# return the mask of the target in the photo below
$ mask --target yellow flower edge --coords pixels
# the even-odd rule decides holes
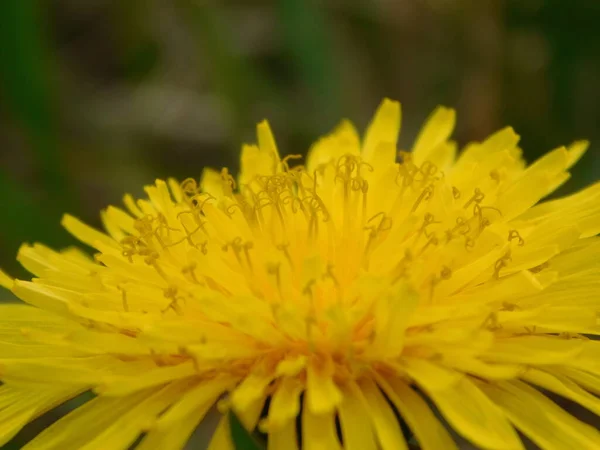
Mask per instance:
[[[453,109],[436,108],[421,130],[410,153],[397,150],[401,105],[384,99],[362,139],[347,120],[311,147],[304,167],[295,154],[281,159],[267,122],[257,125],[258,144],[243,146],[239,178],[206,168],[200,181],[159,181],[145,188],[147,199],[124,198],[126,210],[111,206],[102,212],[105,234],[66,214],[62,223],[71,234],[97,251],[92,258],[74,248],[56,252],[40,244],[22,245],[17,258],[35,277],[32,281],[13,280],[1,273],[0,282],[29,305],[3,304],[0,313],[0,445],[8,441],[28,422],[78,394],[92,389],[96,396],[41,432],[24,449],[127,449],[144,433],[138,449],[180,449],[214,404],[223,412],[232,407],[246,428],[267,434],[269,450],[307,449],[392,450],[407,448],[397,416],[402,416],[423,449],[457,449],[448,426],[478,447],[490,449],[523,449],[517,429],[544,449],[598,448],[600,432],[570,415],[546,396],[551,391],[600,415],[600,343],[585,337],[599,334],[600,284],[600,183],[565,198],[538,203],[569,178],[568,170],[588,148],[583,140],[552,151],[528,167],[523,161],[515,132],[507,127],[482,142],[468,144],[457,157],[457,144],[449,139],[456,119]],[[233,449],[226,414],[212,437],[211,450]]]

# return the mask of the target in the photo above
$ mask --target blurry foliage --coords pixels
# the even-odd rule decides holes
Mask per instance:
[[[409,146],[421,121],[438,102],[458,108],[459,120],[456,136],[461,143],[481,137],[508,123],[520,133],[528,161],[551,148],[582,137],[592,139],[592,149],[576,170],[571,189],[596,179],[600,162],[598,117],[600,112],[600,2],[589,0],[567,2],[560,0],[470,0],[360,1],[276,0],[272,2],[202,2],[195,0],[75,1],[5,0],[0,3],[0,201],[4,209],[0,227],[0,265],[20,275],[13,258],[21,241],[43,241],[58,247],[70,242],[57,223],[63,211],[70,211],[98,226],[98,209],[119,201],[125,190],[140,194],[142,185],[165,176],[199,176],[203,165],[238,167],[237,154],[241,142],[253,139],[253,125],[266,116],[272,121],[283,154],[305,152],[316,137],[330,129],[343,114],[363,125],[384,95],[401,100],[405,111],[401,146]]]
[[[0,5],[0,243],[0,266],[19,276],[26,276],[13,259],[21,242],[42,241],[58,248],[72,242],[59,226],[60,215],[67,210],[98,226],[99,209],[118,202],[125,191],[142,195],[142,186],[161,176],[198,177],[204,165],[238,167],[237,154],[240,143],[253,139],[253,125],[265,117],[270,118],[282,153],[305,153],[312,140],[331,129],[343,114],[363,126],[383,95],[401,100],[405,112],[401,146],[408,147],[424,117],[439,103],[458,108],[459,120],[455,136],[462,145],[510,123],[521,135],[526,157],[530,161],[549,149],[582,138],[592,139],[592,146],[567,189],[578,188],[598,178],[600,163],[600,27],[600,3],[596,0],[413,0],[342,1],[293,0],[257,1],[141,0],[54,0],[1,0]]]
[[[57,247],[71,242],[59,225],[60,214],[67,210],[98,226],[98,210],[119,200],[125,191],[142,194],[142,186],[161,176],[198,177],[204,165],[238,167],[237,154],[240,143],[253,139],[253,124],[266,117],[272,121],[282,153],[305,153],[313,140],[333,127],[342,115],[363,126],[383,95],[401,100],[405,111],[401,146],[408,147],[420,123],[439,102],[458,108],[459,118],[456,136],[460,143],[479,138],[509,123],[523,136],[522,143],[528,160],[577,138],[591,138],[593,145],[583,164],[576,168],[571,190],[597,178],[599,163],[600,69],[600,2],[589,0],[566,2],[559,0],[457,0],[373,1],[293,0],[218,2],[190,0],[75,1],[5,0],[0,3],[0,196],[4,215],[0,223],[0,265],[17,275],[24,275],[13,260],[20,242],[43,241]]]
[[[260,443],[260,437],[257,437],[248,432],[237,416],[232,411],[229,414],[230,429],[232,440],[235,450],[261,450],[266,449],[265,443]]]
[[[44,31],[41,26],[40,11],[35,2],[0,1],[0,15],[2,22],[0,29],[0,81],[6,108],[26,139],[26,143],[32,154],[31,169],[35,179],[29,180],[18,180],[5,163],[0,169],[0,200],[4,213],[0,222],[0,243],[9,242],[8,248],[13,251],[18,242],[33,239],[46,239],[51,244],[62,243],[52,231],[55,221],[59,219],[58,208],[72,205],[72,196],[65,179],[66,168],[62,164],[56,125],[55,102],[53,98],[51,68],[49,64],[43,38]],[[30,183],[44,186],[44,196],[36,198],[32,193]],[[2,148],[13,158],[18,160],[22,157],[4,142]],[[4,262],[7,255],[2,255],[0,261]]]

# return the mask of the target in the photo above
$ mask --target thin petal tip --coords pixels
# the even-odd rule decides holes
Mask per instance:
[[[11,291],[14,284],[14,279],[7,274],[1,269],[0,270],[0,287],[2,287]]]

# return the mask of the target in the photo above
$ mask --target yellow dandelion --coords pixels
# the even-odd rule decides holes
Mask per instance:
[[[205,170],[200,181],[160,181],[146,188],[147,199],[124,198],[126,210],[111,206],[101,213],[107,233],[98,232],[68,214],[62,223],[77,239],[96,250],[93,259],[78,250],[55,251],[39,244],[22,246],[17,259],[36,277],[30,282],[0,276],[0,282],[29,304],[0,306],[0,444],[7,442],[25,424],[70,398],[91,390],[96,396],[40,433],[25,449],[126,449],[141,438],[138,449],[180,449],[212,406],[219,403],[221,411],[232,409],[247,429],[265,433],[269,450],[395,450],[408,448],[398,418],[404,419],[422,449],[456,449],[448,427],[483,449],[524,449],[517,430],[545,449],[595,449],[600,447],[600,432],[567,413],[545,395],[550,391],[600,414],[600,343],[584,336],[599,334],[600,284],[600,183],[568,197],[537,204],[569,178],[568,169],[585,153],[586,141],[558,148],[527,167],[521,157],[517,135],[507,127],[480,143],[469,144],[457,157],[457,145],[449,139],[455,120],[455,111],[440,106],[428,119],[410,152],[397,152],[400,104],[386,99],[377,111],[362,141],[348,121],[314,144],[303,167],[294,155],[281,159],[267,122],[258,124],[258,145],[243,146],[238,181],[226,171]],[[211,449],[232,449],[227,414],[212,437]]]

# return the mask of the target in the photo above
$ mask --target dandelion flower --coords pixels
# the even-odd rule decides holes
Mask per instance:
[[[25,449],[126,449],[138,441],[138,449],[180,449],[212,406],[233,410],[247,429],[262,432],[270,450],[306,449],[393,450],[408,448],[398,418],[403,419],[423,449],[456,449],[449,427],[476,446],[488,449],[524,449],[519,432],[546,449],[588,449],[600,446],[600,432],[564,411],[546,395],[554,393],[600,414],[600,343],[585,337],[600,334],[597,315],[600,308],[600,183],[565,198],[540,202],[569,178],[568,169],[584,154],[586,141],[556,149],[527,167],[511,127],[466,147],[457,157],[457,144],[449,139],[456,118],[453,110],[440,107],[429,117],[410,152],[398,151],[400,104],[384,99],[362,139],[348,121],[314,144],[303,167],[295,154],[281,159],[267,122],[257,125],[258,144],[243,146],[238,180],[226,171],[205,170],[200,181],[159,181],[145,188],[147,199],[124,198],[125,209],[110,207],[101,213],[106,232],[99,232],[67,214],[62,225],[80,241],[96,250],[92,259],[76,248],[57,252],[39,244],[22,246],[17,258],[35,277],[32,282],[0,277],[1,282],[29,305],[4,304],[0,313],[0,445],[36,417],[84,391],[92,391],[96,396],[41,432]],[[211,449],[232,449],[227,414],[212,437]]]

